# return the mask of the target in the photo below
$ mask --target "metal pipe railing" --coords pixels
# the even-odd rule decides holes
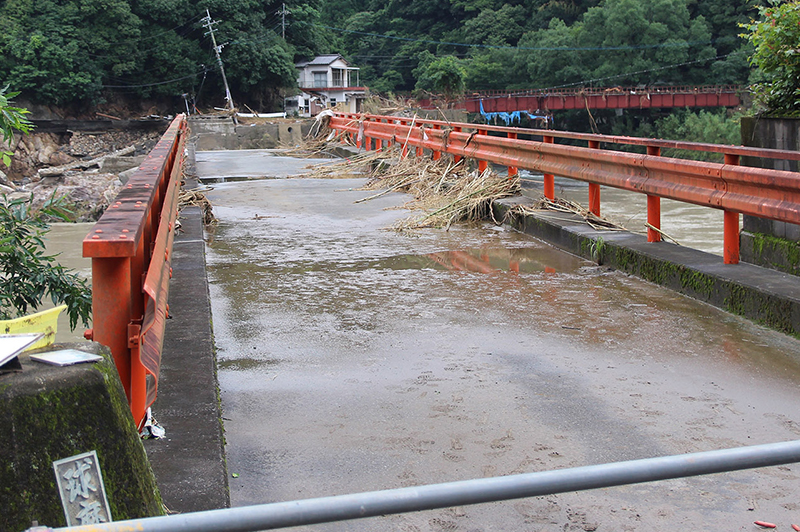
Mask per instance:
[[[653,198],[665,198],[724,210],[724,259],[725,264],[739,263],[739,215],[743,214],[792,223],[800,223],[800,174],[795,172],[738,166],[741,155],[794,159],[800,158],[800,153],[788,151],[639,139],[648,148],[647,155],[599,148],[602,142],[627,143],[631,138],[611,137],[545,130],[530,130],[418,119],[413,119],[413,125],[397,117],[338,113],[329,119],[332,128],[369,139],[392,142],[402,139],[404,144],[417,147],[418,156],[425,149],[434,152],[446,152],[456,157],[468,157],[477,161],[480,171],[490,162],[511,168],[537,171],[544,174],[544,195],[551,200],[554,196],[553,175],[589,182],[592,213],[600,212],[599,189],[592,185],[603,185],[644,194]],[[657,154],[667,143],[669,147],[723,152],[724,164],[663,157]],[[648,212],[648,223],[658,229],[660,212],[655,201],[651,199],[647,204],[654,209]],[[567,138],[588,141],[588,148],[555,143],[555,138]],[[520,134],[534,135],[541,134],[542,141],[519,139]],[[505,136],[490,135],[491,131]],[[516,139],[508,133],[517,133]]]
[[[574,132],[549,129],[526,128],[507,126],[500,126],[485,124],[474,124],[450,122],[417,117],[413,120],[417,126],[448,128],[460,127],[463,131],[473,131],[480,130],[507,135],[511,133],[518,135],[540,137],[548,136],[557,139],[574,140],[592,142],[602,143],[607,150],[611,145],[630,146],[640,146],[646,148],[671,149],[743,156],[758,158],[800,161],[800,152],[796,151],[752,147],[737,145],[727,145],[662,139]],[[338,116],[354,120],[376,121],[389,119],[394,120],[411,120],[406,118],[378,115],[347,113],[342,113]]]
[[[110,523],[55,529],[61,532],[245,532],[340,521],[385,515],[578,491],[741,470],[800,462],[800,440],[794,441],[689,454],[629,461],[567,469],[488,478],[303,500],[140,519]]]

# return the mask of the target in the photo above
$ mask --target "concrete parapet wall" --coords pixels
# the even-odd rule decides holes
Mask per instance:
[[[98,344],[69,345],[105,356],[102,362],[61,367],[32,362],[26,353],[19,357],[24,371],[0,376],[0,471],[0,531],[18,532],[29,528],[33,520],[50,527],[65,526],[66,522],[59,495],[52,463],[57,460],[96,450],[113,520],[162,515],[163,508],[155,479],[129,409],[125,394],[108,350]]]
[[[743,216],[743,230],[740,237],[740,250],[741,260],[796,275],[800,275],[800,225],[749,216]],[[741,119],[741,132],[742,144],[746,146],[795,151],[800,151],[800,119],[789,119],[746,117]],[[741,165],[798,172],[798,161],[793,161],[743,157]]]
[[[294,146],[300,144],[303,138],[310,130],[313,120],[235,125],[231,119],[191,118],[189,124],[192,135],[196,140],[196,151],[252,149],[271,149],[283,146]]]
[[[725,265],[721,257],[665,242],[648,243],[645,236],[623,231],[600,231],[592,229],[579,217],[575,216],[570,219],[563,214],[543,211],[525,215],[514,214],[513,206],[531,202],[526,198],[512,198],[494,202],[494,216],[521,231],[546,241],[566,251],[642,278],[788,334],[800,335],[800,278],[749,264]]]

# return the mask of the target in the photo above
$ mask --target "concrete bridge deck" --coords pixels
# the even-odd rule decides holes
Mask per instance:
[[[232,505],[239,505],[530,471],[800,438],[797,380],[800,376],[800,342],[638,279],[580,260],[507,228],[486,227],[425,232],[414,239],[381,230],[404,213],[389,209],[405,201],[399,193],[354,206],[361,181],[267,180],[219,184],[211,194],[220,222],[207,249]],[[620,530],[689,528],[747,530],[756,519],[796,523],[799,469],[794,466],[320,526],[312,530]],[[186,511],[198,499],[191,490],[223,487],[215,500],[224,502],[225,473],[214,445],[204,446],[214,416],[171,406],[166,383],[180,384],[187,367],[198,357],[189,337],[179,334],[164,356],[175,356],[155,412],[170,433],[172,449],[153,461],[169,508]],[[200,269],[186,267],[177,243],[172,294],[187,293],[184,303],[172,299],[173,325],[194,311],[208,324],[208,316],[196,300],[203,292]],[[492,271],[453,271],[464,255],[491,265]],[[168,470],[171,454],[188,454],[195,463]],[[189,393],[210,392],[210,383],[191,377]],[[260,167],[269,175],[274,163],[266,153]],[[198,458],[203,447],[212,471]],[[513,259],[521,266],[518,274],[507,267]]]
[[[207,249],[232,504],[238,505],[554,468],[798,438],[797,413],[800,346],[796,340],[637,279],[584,262],[509,229],[484,228],[426,232],[413,239],[382,230],[403,211],[383,210],[405,201],[397,194],[354,206],[360,181],[268,180],[219,184],[211,194],[220,222]],[[318,527],[314,530],[457,530],[555,528],[571,530],[665,529],[677,525],[746,530],[755,519],[790,520],[796,511],[798,469],[784,468],[432,512]],[[491,263],[492,272],[451,271],[441,264],[454,264],[452,251]],[[516,258],[520,274],[503,267]],[[261,166],[272,167],[267,154]]]

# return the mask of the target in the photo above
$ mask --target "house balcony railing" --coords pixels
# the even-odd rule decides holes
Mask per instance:
[[[349,84],[343,81],[339,82],[340,81],[332,82],[315,80],[312,78],[299,78],[298,83],[300,88],[329,89],[339,89],[353,87],[357,86],[351,83]]]

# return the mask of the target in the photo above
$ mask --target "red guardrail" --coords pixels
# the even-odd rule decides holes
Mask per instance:
[[[332,128],[348,132],[355,137],[357,145],[370,149],[374,138],[378,151],[384,144],[400,143],[404,157],[409,146],[416,147],[419,156],[423,149],[430,150],[436,160],[444,151],[455,156],[477,159],[479,169],[485,169],[489,162],[507,166],[511,176],[520,168],[544,173],[544,196],[554,200],[554,175],[589,182],[589,210],[600,215],[600,184],[646,194],[648,210],[648,241],[660,241],[660,198],[666,198],[724,210],[724,263],[735,264],[739,261],[739,215],[743,214],[800,224],[800,173],[739,166],[739,156],[800,160],[800,153],[787,151],[660,140],[490,126],[399,117],[336,113],[330,122]],[[723,153],[725,160],[723,164],[662,157],[659,152],[662,147]],[[600,148],[601,144],[646,145],[647,154],[637,154]],[[555,144],[557,138],[587,141],[588,147]],[[542,141],[518,139],[520,135],[542,136]],[[492,131],[506,136],[489,135]]]
[[[93,311],[93,329],[87,332],[87,337],[110,348],[135,420],[140,426],[147,408],[155,401],[167,310],[168,281],[171,274],[170,261],[187,129],[186,116],[179,115],[83,241],[83,257],[92,257]]]

